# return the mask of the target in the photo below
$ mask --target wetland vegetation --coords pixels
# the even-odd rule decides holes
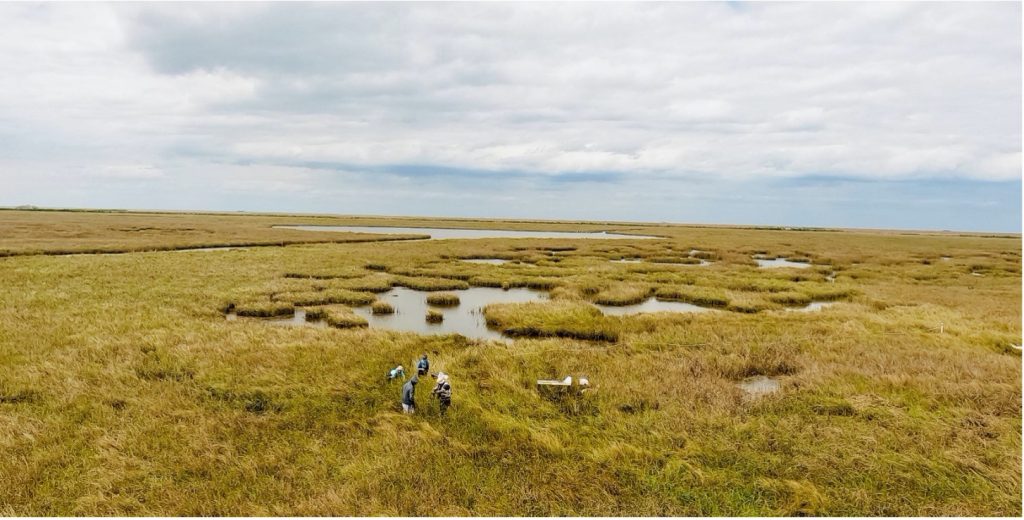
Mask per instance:
[[[1013,235],[767,229],[642,224],[268,215],[0,211],[0,309],[0,513],[21,515],[1021,515],[1021,238]],[[491,238],[410,241],[372,234],[312,232],[275,228],[285,224],[612,232],[657,236],[661,239]],[[416,415],[400,414],[398,387],[381,376],[398,363],[410,368],[421,353],[429,353],[432,369],[452,375],[452,406],[444,417],[423,390]],[[536,380],[587,377],[592,389],[578,400],[538,394]],[[798,259],[801,266],[759,267],[756,259]],[[251,248],[178,254],[168,250],[202,246]],[[663,312],[670,302],[716,312]],[[66,255],[71,252],[143,252],[131,254]],[[442,316],[441,324],[427,323],[428,311]],[[382,326],[409,318],[410,328]]]

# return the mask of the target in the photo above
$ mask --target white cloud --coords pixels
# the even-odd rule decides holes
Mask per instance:
[[[93,170],[89,170],[89,173],[100,178],[130,180],[139,180],[156,179],[164,176],[164,172],[159,168],[152,165],[140,164],[113,164],[109,165],[103,165]]]
[[[1019,180],[1021,123],[1020,4],[1011,3],[863,3],[425,4],[348,4],[2,5],[0,13],[0,173],[31,163],[52,176],[176,175],[178,165],[270,164],[280,166],[324,162],[371,168],[387,165],[429,165],[489,172],[523,171],[552,177],[579,172],[619,172],[627,178],[724,179],[818,177],[881,179]],[[253,174],[266,189],[295,189],[280,177],[296,172],[274,168],[274,174]],[[105,170],[106,165],[148,165],[154,169]]]

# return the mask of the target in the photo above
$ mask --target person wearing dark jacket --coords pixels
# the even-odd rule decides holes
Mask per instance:
[[[417,367],[418,375],[424,375],[428,373],[429,369],[429,362],[427,354],[423,354],[418,362]]]
[[[415,386],[418,382],[418,376],[415,376],[404,384],[402,388],[402,407],[404,413],[413,414],[415,410],[415,403],[414,398],[415,390]]]

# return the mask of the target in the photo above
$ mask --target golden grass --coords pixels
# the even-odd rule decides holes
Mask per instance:
[[[393,314],[395,311],[393,306],[389,303],[385,301],[378,300],[373,302],[371,306],[371,310],[372,314],[379,315]]]
[[[319,291],[289,292],[279,293],[274,295],[275,301],[290,302],[297,306],[313,306],[337,304],[356,305],[366,305],[371,303],[375,300],[375,296],[371,293],[354,291],[345,289],[328,288]]]
[[[460,300],[457,294],[448,292],[438,293],[429,294],[426,300],[428,304],[436,306],[448,307],[460,305]]]
[[[724,307],[729,305],[730,301],[726,292],[720,289],[701,287],[679,286],[661,286],[656,291],[656,297],[661,300],[670,301],[678,301],[706,307]]]
[[[599,291],[594,294],[593,301],[598,304],[618,306],[629,305],[639,303],[649,298],[655,289],[651,286],[643,284],[636,284],[616,283],[605,289]],[[584,288],[585,295],[593,291],[593,286]]]
[[[294,314],[294,309],[295,305],[290,302],[249,301],[229,305],[226,310],[233,310],[238,316],[251,317],[272,317],[290,315]]]
[[[409,277],[404,276],[396,277],[395,285],[397,285],[420,291],[444,291],[468,289],[471,286],[466,281],[441,278]]]
[[[438,221],[386,218],[186,215],[207,240],[226,242],[268,223],[378,224],[628,231],[669,236],[657,241],[470,240],[305,245],[203,253],[158,253],[105,256],[16,256],[0,261],[0,513],[16,515],[498,515],[636,515],[1021,516],[1021,353],[1021,259],[1020,237],[854,231],[797,231],[712,227],[575,223]],[[227,303],[271,315],[295,303],[280,296],[345,290],[363,294],[404,278],[551,288],[551,302],[488,306],[486,318],[527,336],[505,343],[378,330],[341,305],[306,307],[307,316],[323,317],[335,327],[273,327],[222,318]],[[177,215],[77,214],[0,212],[0,250],[124,246],[126,233],[146,234],[147,245],[176,244],[193,231],[165,231]],[[453,405],[444,418],[420,387],[420,408],[413,418],[400,414],[398,389],[380,376],[399,363],[409,368],[422,352],[454,379]],[[603,291],[623,291],[652,286],[656,296],[720,306],[716,313],[603,316],[587,302]],[[684,257],[691,248],[714,253],[715,264],[704,266],[610,264],[609,255]],[[536,392],[536,379],[588,376],[595,389],[578,399],[551,399]],[[749,256],[756,252],[812,258],[816,266],[802,270],[757,269]],[[749,400],[735,383],[754,374],[779,378],[780,392]],[[724,311],[725,306],[777,310],[809,299],[841,302],[816,313]],[[450,260],[475,255],[534,258],[540,267],[489,266]],[[164,231],[116,231],[135,227],[163,227]],[[560,262],[540,259],[558,247]],[[286,273],[319,276],[286,279]]]
[[[392,289],[393,285],[391,277],[384,275],[373,275],[331,282],[334,286],[358,292],[366,292],[377,293],[386,292]]]
[[[619,319],[605,316],[598,309],[585,303],[568,301],[554,301],[543,303],[493,304],[485,307],[484,312],[488,325],[498,328],[507,335],[515,337],[559,337],[590,340],[615,341],[620,337]]]
[[[366,319],[354,313],[351,309],[335,307],[331,307],[323,310],[324,320],[332,327],[341,328],[355,328],[368,326]]]
[[[358,233],[325,233],[274,228],[274,225],[303,223],[308,224],[321,223],[322,219],[314,217],[303,218],[221,214],[70,211],[28,211],[2,210],[0,214],[0,256],[47,254],[54,255],[135,252],[225,247],[261,247],[330,242],[348,243],[406,240],[416,237],[409,235],[377,235]]]
[[[444,318],[443,314],[441,312],[434,310],[428,310],[425,316],[426,322],[431,323],[439,323],[443,322]]]

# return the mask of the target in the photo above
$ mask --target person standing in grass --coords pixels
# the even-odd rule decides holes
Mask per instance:
[[[403,385],[402,392],[402,403],[403,413],[412,414],[415,412],[415,403],[414,398],[415,390],[415,386],[418,382],[418,376],[415,376]]]
[[[418,375],[424,375],[428,373],[429,369],[429,362],[427,354],[423,354],[418,362],[417,367]]]
[[[440,414],[443,416],[451,403],[451,392],[450,379],[448,375],[442,372],[437,375],[437,383],[431,394],[438,397],[440,405]]]

